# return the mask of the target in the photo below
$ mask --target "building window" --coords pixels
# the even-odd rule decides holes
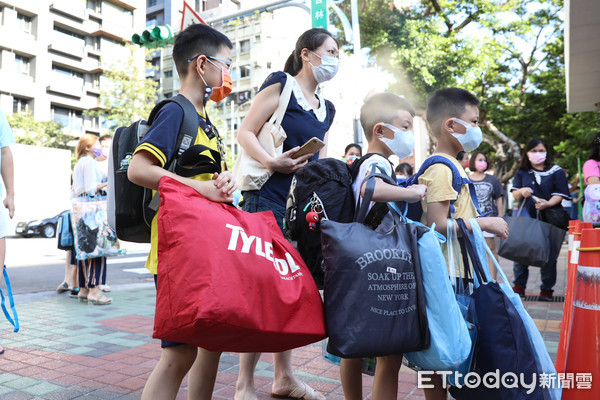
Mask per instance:
[[[27,113],[29,110],[29,100],[23,98],[13,97],[13,113]]]
[[[54,66],[52,68],[53,72],[68,76],[71,76],[76,78],[83,79],[83,74],[79,72],[65,68],[59,67],[53,65]]]
[[[53,120],[57,123],[61,124],[63,128],[76,131],[81,131],[83,126],[83,121],[82,112],[78,110],[75,110],[58,106],[52,105],[51,109],[52,115]]]
[[[243,40],[239,42],[240,49],[240,53],[246,53],[250,52],[250,41],[248,38],[247,40]]]
[[[101,11],[101,7],[102,1],[100,0],[87,0],[87,9],[94,11],[92,12],[100,13]]]
[[[54,31],[56,31],[66,35],[74,37],[79,39],[84,40],[84,36],[59,27],[58,26],[54,26]]]
[[[30,75],[30,63],[31,59],[27,57],[18,55],[15,55],[16,71],[18,73],[26,75]]]
[[[272,64],[271,62],[267,62],[266,64],[266,68],[269,69],[271,69],[272,65]]]
[[[147,0],[147,7],[149,7],[156,6],[158,2],[157,0]]]
[[[255,38],[255,42],[259,42],[261,41],[261,37],[260,35],[256,35]]]
[[[28,16],[18,13],[17,14],[17,28],[22,31],[26,33],[31,34],[32,32],[32,18]]]
[[[241,78],[245,78],[250,76],[251,67],[249,65],[245,65],[240,67],[240,76]]]
[[[147,16],[146,28],[147,27],[164,25],[164,12],[161,11]]]
[[[164,77],[167,78],[172,78],[173,72],[172,74],[172,70],[168,70],[164,71]]]
[[[164,98],[170,98],[172,97],[172,93],[170,92],[165,92],[164,94]]]

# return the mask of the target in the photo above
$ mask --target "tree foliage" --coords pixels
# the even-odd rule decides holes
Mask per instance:
[[[481,148],[494,163],[496,173],[505,181],[512,177],[521,154],[521,147],[534,137],[543,137],[556,152],[558,163],[574,172],[578,155],[584,154],[596,129],[597,116],[593,113],[567,114],[563,46],[562,17],[564,13],[563,0],[395,0],[359,0],[360,31],[362,44],[370,49],[372,60],[394,74],[398,81],[390,90],[404,95],[419,108],[425,107],[427,97],[437,88],[457,86],[470,90],[481,99],[481,125],[484,131],[484,143]]]
[[[15,135],[15,139],[17,143],[21,144],[54,148],[63,149],[71,149],[70,143],[74,138],[70,135],[64,134],[61,125],[53,121],[36,121],[30,113],[14,113],[7,118]]]
[[[105,67],[101,81],[101,90],[98,104],[99,109],[85,112],[86,115],[103,118],[107,120],[110,130],[120,126],[126,126],[139,119],[147,119],[155,103],[157,96],[156,90],[159,83],[146,77],[146,70],[153,68],[149,62],[140,62],[139,53],[140,49],[132,45],[127,46],[129,53],[127,59],[122,59]]]

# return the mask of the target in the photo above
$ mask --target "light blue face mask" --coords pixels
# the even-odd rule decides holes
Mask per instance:
[[[410,130],[404,131],[390,124],[382,123],[383,126],[393,131],[395,136],[391,139],[383,137],[381,139],[382,142],[386,144],[395,155],[400,159],[407,157],[413,152],[414,146],[414,138],[413,134]]]
[[[468,123],[457,118],[451,118],[456,122],[466,128],[466,134],[455,133],[451,133],[459,142],[462,146],[465,152],[469,152],[473,151],[478,148],[482,141],[482,132],[480,127],[475,127]]]

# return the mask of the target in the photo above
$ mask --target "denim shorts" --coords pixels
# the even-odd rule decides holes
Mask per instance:
[[[275,217],[276,221],[282,232],[283,232],[283,224],[285,213],[285,206],[258,194],[254,191],[245,191],[243,194],[242,210],[252,213],[266,211],[272,211]]]

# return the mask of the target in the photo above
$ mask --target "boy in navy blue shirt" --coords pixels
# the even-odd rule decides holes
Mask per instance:
[[[232,43],[225,35],[206,25],[197,24],[188,27],[176,36],[173,51],[173,56],[181,81],[180,93],[194,105],[198,113],[198,131],[195,144],[201,144],[220,152],[223,160],[221,138],[206,116],[205,104],[208,99],[219,102],[231,92],[231,79],[230,75]],[[128,178],[138,185],[157,190],[161,177],[168,176],[195,189],[209,200],[229,203],[233,202],[233,193],[236,188],[234,179],[228,171],[212,174],[201,174],[188,178],[181,177],[164,169],[175,149],[179,128],[183,121],[183,111],[176,103],[169,103],[161,108],[149,130],[134,152],[128,171]],[[190,371],[188,390],[189,399],[211,399],[220,356],[220,352],[212,352],[186,344],[163,341],[161,357],[149,378],[142,394],[142,399],[175,399],[183,378]],[[151,228],[151,249],[146,266],[156,277],[158,261],[157,252],[157,220],[155,216]],[[163,283],[156,280],[157,285]]]

